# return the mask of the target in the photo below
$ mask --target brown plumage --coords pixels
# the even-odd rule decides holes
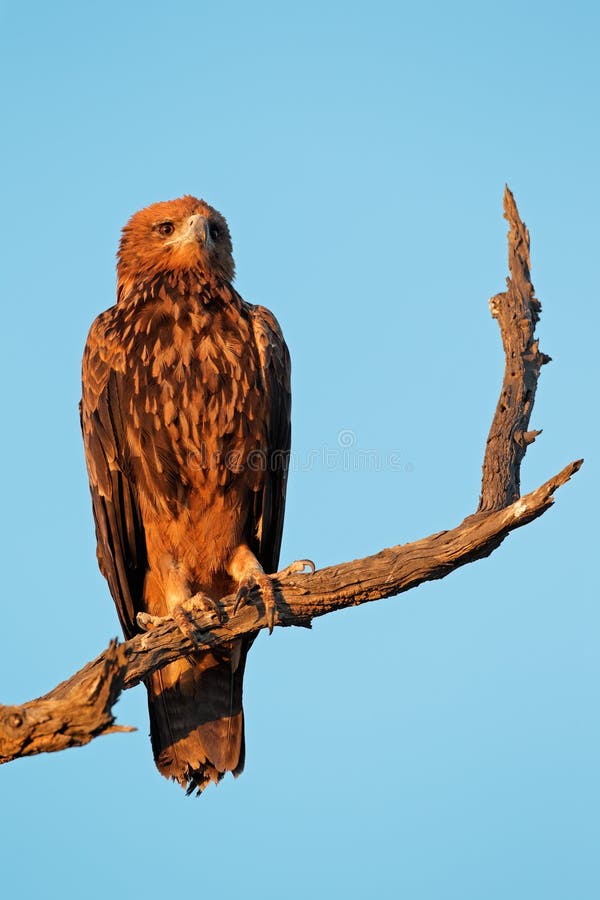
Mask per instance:
[[[186,196],[175,201],[155,204],[135,214],[124,229],[119,250],[117,304],[100,315],[91,326],[83,358],[82,428],[96,526],[98,563],[108,582],[126,638],[138,632],[137,613],[166,616],[187,602],[208,604],[257,582],[268,596],[269,584],[263,573],[276,572],[281,541],[290,437],[290,361],[277,321],[267,309],[246,303],[232,287],[234,269],[229,232],[225,219],[205,202]],[[152,744],[158,769],[192,791],[220,779],[227,770],[237,775],[244,765],[242,682],[246,655],[254,637],[234,641],[224,652],[202,653],[166,666],[147,681]]]

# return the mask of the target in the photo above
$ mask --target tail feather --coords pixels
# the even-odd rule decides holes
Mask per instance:
[[[149,705],[151,742],[157,767],[164,776],[176,780],[191,794],[195,789],[199,794],[211,782],[217,783],[228,770],[236,776],[243,770],[245,754],[242,700],[243,673],[248,646],[246,642],[236,641],[223,652],[208,652],[170,664],[153,674],[147,681]]]

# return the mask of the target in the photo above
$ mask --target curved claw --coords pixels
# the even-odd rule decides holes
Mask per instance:
[[[273,601],[269,603],[265,599],[265,616],[270,636],[272,634],[275,622],[275,616],[277,609],[275,602]]]
[[[204,593],[200,592],[187,599],[175,605],[171,613],[174,620],[182,632],[196,644],[196,634],[199,630],[195,620],[200,615],[208,613],[211,617],[216,616],[218,623],[222,625],[224,621],[223,611],[220,605],[215,599]]]
[[[182,605],[186,612],[213,612],[216,614],[219,624],[223,625],[225,621],[224,611],[220,603],[208,594],[202,593],[197,593],[191,597],[188,601],[184,601]]]
[[[314,562],[309,559],[301,559],[293,562],[284,569],[277,573],[277,577],[286,577],[290,575],[303,573],[306,568],[310,569],[308,574],[314,574],[316,567]]]
[[[234,615],[253,589],[253,588],[258,587],[260,591],[265,610],[265,615],[270,634],[272,633],[275,621],[276,606],[274,586],[271,577],[261,572],[252,572],[247,575],[239,586],[233,608]]]
[[[235,614],[251,592],[255,587],[259,587],[261,586],[254,573],[249,573],[239,586],[234,603],[233,612]]]

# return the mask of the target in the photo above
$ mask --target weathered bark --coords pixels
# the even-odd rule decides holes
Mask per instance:
[[[528,445],[533,442],[540,432],[528,430],[541,366],[551,361],[550,357],[539,351],[538,341],[534,337],[535,327],[541,314],[541,305],[535,297],[530,277],[529,231],[521,220],[511,191],[506,186],[504,198],[504,216],[510,223],[508,260],[510,275],[507,279],[507,291],[490,298],[490,310],[499,323],[505,354],[505,368],[503,385],[488,438],[483,467],[482,489],[479,506],[479,511],[500,509],[520,497],[520,467]]]
[[[540,516],[553,504],[553,493],[579,469],[582,460],[571,463],[540,487],[520,499],[520,467],[527,447],[539,432],[527,431],[541,366],[550,359],[540,352],[533,333],[542,307],[534,296],[529,271],[529,234],[519,217],[512,193],[506,188],[504,200],[505,216],[510,224],[508,290],[490,300],[492,314],[499,322],[506,358],[504,382],[485,451],[479,510],[450,531],[441,532],[412,543],[385,549],[376,555],[319,570],[312,574],[277,575],[277,626],[309,625],[312,619],[335,610],[399,594],[429,580],[442,578],[461,566],[491,554],[510,532]],[[248,604],[234,612],[234,597],[224,599],[222,621],[213,613],[193,614],[195,633],[192,640],[171,620],[163,620],[150,630],[119,646],[114,642],[91,663],[43,697],[20,706],[0,706],[0,761],[87,743],[98,734],[127,729],[115,725],[111,710],[122,689],[130,688],[157,669],[195,649],[221,644],[239,635],[268,627],[260,598],[254,591]]]
[[[0,763],[19,757],[45,752],[61,750],[71,746],[84,745],[98,735],[118,731],[132,731],[132,728],[115,725],[112,710],[123,688],[128,665],[127,645],[112,641],[108,648],[95,660],[82,669],[67,681],[60,684],[47,695],[19,706],[0,706]]]

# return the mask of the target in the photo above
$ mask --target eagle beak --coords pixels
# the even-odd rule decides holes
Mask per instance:
[[[207,218],[200,214],[193,214],[188,221],[188,228],[184,239],[198,242],[207,248],[211,242]]]

